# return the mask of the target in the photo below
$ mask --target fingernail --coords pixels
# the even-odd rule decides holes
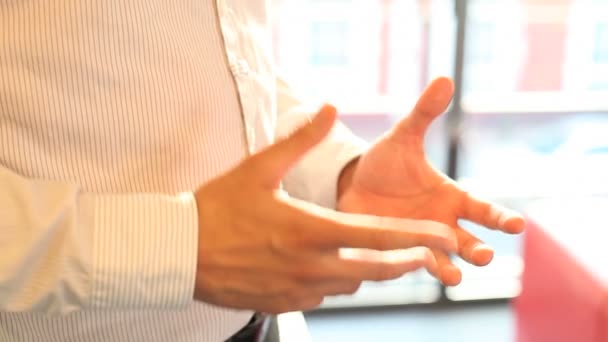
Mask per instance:
[[[321,108],[320,112],[321,111],[324,111],[337,112],[337,109],[333,106],[329,104],[324,104]]]
[[[473,248],[470,254],[470,258],[473,262],[479,266],[484,266],[490,263],[494,255],[494,251],[492,247],[488,245],[484,244],[479,244]]]
[[[484,250],[493,251],[493,248],[490,246],[486,244],[478,244],[472,249],[478,251]]]
[[[453,265],[446,265],[441,268],[440,272],[441,276],[440,276],[442,283],[446,286],[454,286],[460,283],[462,279],[462,275],[460,269]]]

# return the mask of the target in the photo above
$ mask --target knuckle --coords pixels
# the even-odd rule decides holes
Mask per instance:
[[[288,228],[282,230],[280,233],[276,233],[271,236],[270,243],[272,250],[277,253],[283,255],[292,255],[298,251],[302,251],[310,249],[312,238],[309,233],[296,227]]]
[[[483,216],[487,219],[493,219],[494,214],[495,212],[494,207],[492,204],[488,203],[483,203],[481,206],[481,212]]]
[[[351,295],[357,292],[359,289],[361,285],[361,282],[357,282],[353,283],[348,285],[350,286],[347,286],[345,293]]]
[[[313,237],[311,235],[307,230],[301,229],[293,229],[290,233],[289,239],[290,243],[289,244],[292,250],[294,249],[299,250],[305,250],[309,249],[313,241]]]
[[[310,308],[315,308],[321,306],[324,300],[324,297],[320,296],[321,297],[315,297],[312,302],[312,307]]]
[[[274,304],[271,309],[270,313],[276,315],[292,311],[294,310],[294,305],[292,300],[291,297],[287,296],[283,296],[278,299]]]
[[[318,296],[304,297],[299,299],[298,302],[298,310],[302,310],[304,311],[313,309],[321,305],[323,301],[323,297],[316,295]]]
[[[272,305],[267,311],[268,314],[274,315],[278,315],[289,311],[285,311],[280,305],[276,304],[274,305]]]
[[[360,281],[356,281],[354,282],[346,282],[341,284],[337,287],[334,288],[332,292],[325,294],[328,295],[351,295],[357,292],[361,286],[361,282]]]
[[[318,280],[318,279],[322,278],[322,270],[318,265],[309,264],[303,265],[294,268],[295,278],[306,281]]]
[[[435,260],[435,255],[431,249],[424,247],[419,247],[420,253],[415,257],[413,261],[415,262],[419,262],[421,264],[425,264],[434,260]]]
[[[300,294],[287,297],[290,304],[289,307],[289,311],[302,310],[308,309],[309,308],[313,306],[315,301],[313,296],[308,294],[304,294]]]
[[[287,249],[283,236],[280,234],[276,233],[269,236],[269,244],[270,248],[274,253],[279,254],[283,254],[288,248]]]
[[[388,231],[384,230],[380,230],[376,232],[375,233],[373,237],[373,238],[376,249],[381,250],[386,250],[390,249],[392,237],[390,233]]]
[[[397,278],[401,276],[401,272],[395,267],[393,265],[385,264],[384,264],[379,266],[376,270],[375,276],[375,280],[381,281],[384,280],[389,280]]]
[[[292,291],[289,293],[282,296],[277,300],[275,310],[279,312],[276,313],[282,313],[301,310],[306,310],[314,308],[319,306],[322,302],[324,297],[322,294],[316,293],[308,288],[303,287],[298,290]]]
[[[273,280],[266,284],[262,284],[263,288],[270,289],[272,290],[266,290],[264,294],[266,295],[279,296],[289,295],[291,293],[296,291],[298,285],[289,279],[285,279],[281,278],[280,280]]]

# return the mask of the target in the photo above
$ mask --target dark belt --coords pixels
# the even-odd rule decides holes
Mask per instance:
[[[266,340],[266,339],[271,321],[271,317],[267,315],[257,313],[256,312],[248,323],[248,324],[227,340],[224,342],[262,342]]]

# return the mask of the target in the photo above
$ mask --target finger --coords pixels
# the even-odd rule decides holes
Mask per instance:
[[[380,251],[364,249],[340,249],[338,258],[329,264],[328,268],[334,275],[343,279],[352,279],[360,281],[366,280],[377,281],[384,281],[398,278],[407,273],[423,268],[434,271],[438,267],[434,257],[428,248],[422,247],[416,247],[408,249],[388,251]]]
[[[276,309],[272,314],[278,314],[287,312],[300,311],[308,311],[316,308],[322,304],[324,298],[320,295],[314,293],[308,289],[303,289],[302,293],[298,295],[285,296],[279,297],[272,299],[273,305]]]
[[[421,96],[412,112],[398,123],[390,134],[398,139],[411,136],[423,136],[434,119],[445,111],[450,102],[454,92],[454,84],[449,78],[438,78],[431,83],[425,90]]]
[[[420,246],[433,247],[456,253],[457,247],[457,240],[452,228],[442,223],[425,220],[419,220],[337,212],[323,213],[325,217],[309,221],[310,227],[317,227],[312,230],[316,235],[316,242],[318,246],[328,248],[338,248],[342,247],[355,248],[365,248],[377,250],[394,250]]]
[[[297,311],[306,311],[314,309],[321,305],[323,301],[323,297],[315,294],[310,293],[310,291],[306,291],[306,293],[297,296],[293,295],[289,296],[279,296],[266,298],[267,303],[263,304],[264,308],[256,311],[277,315],[283,313]]]
[[[319,306],[323,302],[323,297],[305,289],[289,294],[266,296],[254,296],[232,291],[226,291],[216,298],[211,298],[208,302],[212,304],[220,305],[225,307],[250,310],[272,314],[278,314],[287,312],[311,310]]]
[[[255,295],[255,296],[244,294],[234,291],[224,291],[221,293],[216,295],[212,298],[207,298],[204,300],[210,304],[236,309],[242,309],[273,314],[277,314],[285,312],[294,311],[293,305],[287,301],[281,296],[269,296]]]
[[[436,272],[431,274],[435,276],[439,280],[446,286],[453,286],[457,285],[461,282],[462,276],[461,272],[459,268],[453,264],[449,256],[443,251],[434,249],[433,254],[437,261],[438,267]]]
[[[324,105],[312,120],[301,127],[289,136],[279,141],[253,156],[245,163],[245,167],[255,168],[265,184],[273,186],[277,186],[289,168],[294,164],[308,151],[323,140],[328,135],[336,120],[336,109],[329,105]]]
[[[497,229],[507,233],[514,234],[520,233],[524,230],[525,222],[524,218],[519,214],[513,211],[492,203],[479,199],[472,195],[467,193],[465,196],[464,202],[463,218],[482,225],[491,229]]]
[[[322,304],[324,299],[323,296],[312,296],[308,295],[308,296],[303,298],[296,301],[296,309],[294,310],[289,310],[292,311],[309,311],[317,308]]]
[[[347,281],[342,279],[338,280],[317,282],[311,283],[307,290],[312,291],[318,295],[323,296],[348,295],[354,294],[359,289],[361,285],[361,281],[355,280],[347,280]]]
[[[458,251],[459,256],[464,260],[476,266],[484,266],[490,263],[494,255],[493,249],[465,230],[460,227],[456,227],[454,230],[457,236],[459,248]]]

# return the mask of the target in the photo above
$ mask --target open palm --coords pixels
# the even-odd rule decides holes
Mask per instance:
[[[338,209],[342,211],[388,216],[438,221],[452,226],[457,236],[459,245],[459,255],[465,260],[480,267],[487,264],[493,259],[493,250],[458,225],[458,220],[463,219],[478,223],[492,229],[497,229],[509,233],[520,233],[524,227],[524,220],[520,215],[489,202],[477,198],[460,188],[458,184],[436,169],[427,161],[424,151],[424,135],[434,119],[444,112],[452,98],[454,87],[452,82],[446,78],[439,78],[428,87],[420,98],[413,111],[376,142],[357,162],[350,183],[339,198]],[[457,285],[461,280],[461,271],[451,263],[449,256],[442,251],[433,250],[439,266],[435,276],[447,285]]]

